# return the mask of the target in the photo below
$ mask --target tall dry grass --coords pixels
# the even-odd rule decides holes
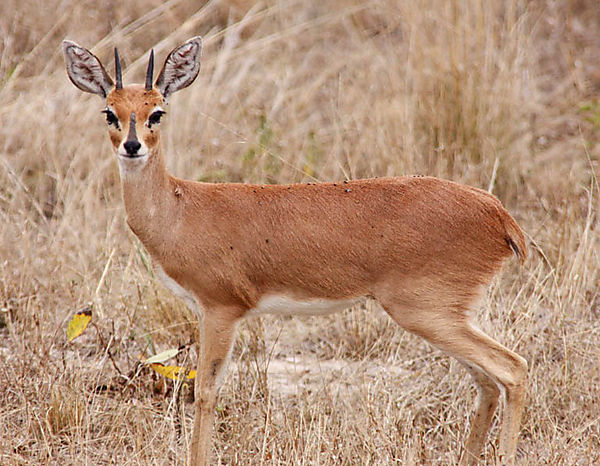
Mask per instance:
[[[125,81],[141,81],[148,49],[154,47],[160,61],[173,46],[198,33],[205,37],[204,61],[197,83],[171,100],[163,138],[170,171],[185,178],[212,181],[292,182],[420,173],[437,175],[489,189],[499,196],[528,233],[533,254],[524,269],[511,264],[491,289],[478,318],[483,328],[530,361],[529,397],[519,448],[520,464],[595,464],[600,460],[599,404],[600,374],[598,177],[600,149],[600,45],[596,38],[600,15],[595,1],[391,1],[181,1],[82,2],[49,0],[42,9],[36,2],[5,0],[0,6],[0,464],[184,464],[190,433],[189,387],[166,383],[137,364],[140,356],[193,341],[194,317],[159,285],[148,268],[148,257],[125,225],[116,164],[111,155],[98,97],[80,94],[67,79],[58,44],[65,36],[93,49],[110,66],[111,48],[117,44],[126,65]],[[368,307],[325,318],[264,318],[242,324],[217,409],[214,459],[222,464],[451,464],[457,462],[475,395],[468,376],[457,364],[394,325],[381,311]],[[72,313],[91,301],[95,308],[95,325],[71,345],[65,343],[64,328]],[[192,366],[196,351],[189,346],[178,363]],[[492,464],[495,427],[484,456]]]

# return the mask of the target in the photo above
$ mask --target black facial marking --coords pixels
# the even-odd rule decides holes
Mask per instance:
[[[149,116],[148,121],[148,128],[152,127],[152,125],[159,124],[161,120],[162,116],[167,112],[165,112],[161,110],[156,110]]]
[[[136,126],[136,115],[133,111],[130,116],[130,123],[128,137],[127,139],[133,141],[137,141]]]
[[[116,128],[118,129],[119,127],[119,121],[116,115],[113,111],[109,109],[102,110],[106,117],[106,120],[109,126],[112,125]]]
[[[128,156],[136,156],[142,144],[138,141],[136,131],[136,115],[132,111],[130,118],[129,132],[128,133],[127,139],[123,145],[127,152]]]

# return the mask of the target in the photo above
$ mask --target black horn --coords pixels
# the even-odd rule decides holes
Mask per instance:
[[[154,59],[154,55],[153,48],[150,53],[150,56],[147,71],[146,77],[145,88],[147,90],[152,90],[153,84],[153,79]]]
[[[121,66],[118,53],[116,46],[114,50],[115,58],[115,65],[116,83],[115,85],[116,89],[122,89],[123,85],[122,84],[122,75]]]

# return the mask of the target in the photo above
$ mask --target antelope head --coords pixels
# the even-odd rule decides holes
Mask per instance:
[[[192,84],[199,73],[202,42],[198,35],[170,52],[155,82],[153,84],[154,64],[154,52],[150,53],[144,85],[137,84],[123,85],[121,65],[117,49],[114,50],[115,66],[115,80],[113,81],[98,58],[88,50],[71,41],[64,40],[62,46],[69,78],[80,90],[98,95],[105,99],[106,107],[102,111],[105,115],[111,142],[115,153],[118,158],[120,171],[124,175],[141,170],[158,150],[160,138],[160,124],[165,112],[166,101],[171,94]]]

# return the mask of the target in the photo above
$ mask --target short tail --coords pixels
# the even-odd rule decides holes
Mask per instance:
[[[521,264],[523,264],[527,258],[528,253],[526,240],[523,232],[512,216],[505,210],[504,211],[502,217],[502,221],[506,234],[505,240],[514,253],[518,258]]]

